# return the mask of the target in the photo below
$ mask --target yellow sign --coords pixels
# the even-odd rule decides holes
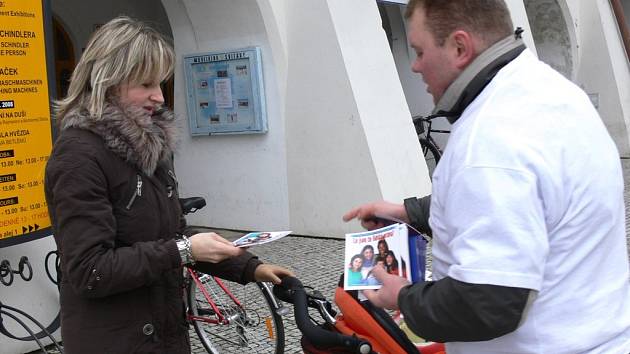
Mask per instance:
[[[21,238],[51,226],[44,194],[44,170],[52,145],[46,54],[42,0],[0,0],[0,245],[9,239],[19,243]]]

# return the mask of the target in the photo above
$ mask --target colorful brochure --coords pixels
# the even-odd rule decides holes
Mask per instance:
[[[262,244],[268,243],[279,239],[288,235],[293,231],[284,231],[270,232],[264,231],[266,232],[255,232],[249,233],[245,235],[234,241],[233,240],[233,245],[237,247],[249,247]]]

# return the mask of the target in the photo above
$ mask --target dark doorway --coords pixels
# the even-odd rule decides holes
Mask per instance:
[[[57,99],[60,99],[66,96],[71,75],[75,66],[74,51],[74,46],[67,32],[56,16],[53,16],[53,43],[54,47],[55,69],[56,85]]]

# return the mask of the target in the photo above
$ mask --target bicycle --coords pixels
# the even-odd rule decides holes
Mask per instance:
[[[413,116],[412,118],[415,129],[419,139],[423,155],[426,161],[429,173],[429,177],[432,178],[435,169],[442,155],[442,151],[431,135],[431,133],[442,133],[447,134],[451,131],[438,129],[433,129],[432,126],[433,119],[439,117],[434,115],[428,116]],[[425,129],[425,123],[427,126]]]
[[[274,353],[279,354],[284,352],[285,336],[282,316],[290,311],[275,299],[269,284],[262,282],[251,283],[244,285],[221,279],[215,276],[199,272],[187,266],[184,271],[185,296],[187,308],[186,314],[188,322],[193,326],[203,346],[211,354],[228,353]],[[198,197],[180,199],[180,204],[185,215],[193,212],[205,206],[205,199]]]
[[[374,306],[368,301],[359,301],[357,291],[344,291],[342,277],[339,281],[335,294],[335,301],[341,312],[339,314],[334,310],[330,301],[324,297],[320,291],[303,285],[296,277],[287,277],[282,279],[282,283],[274,286],[273,291],[277,298],[285,302],[293,304],[296,324],[302,335],[301,346],[305,354],[339,353],[374,354],[378,353],[385,354],[444,354],[444,345],[440,343],[429,342],[419,343],[412,343],[405,333],[396,324],[389,313],[382,309]],[[322,320],[317,320],[308,312],[309,308],[317,309]]]

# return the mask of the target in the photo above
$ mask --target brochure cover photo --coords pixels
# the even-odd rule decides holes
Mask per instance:
[[[234,246],[239,247],[248,247],[256,245],[268,243],[279,239],[288,235],[293,231],[279,231],[275,232],[255,232],[249,233],[232,242]]]
[[[405,224],[394,224],[376,230],[346,234],[345,245],[344,290],[378,289],[382,285],[371,273],[374,266],[380,264],[386,269],[388,273],[404,277],[412,282],[408,229]]]

